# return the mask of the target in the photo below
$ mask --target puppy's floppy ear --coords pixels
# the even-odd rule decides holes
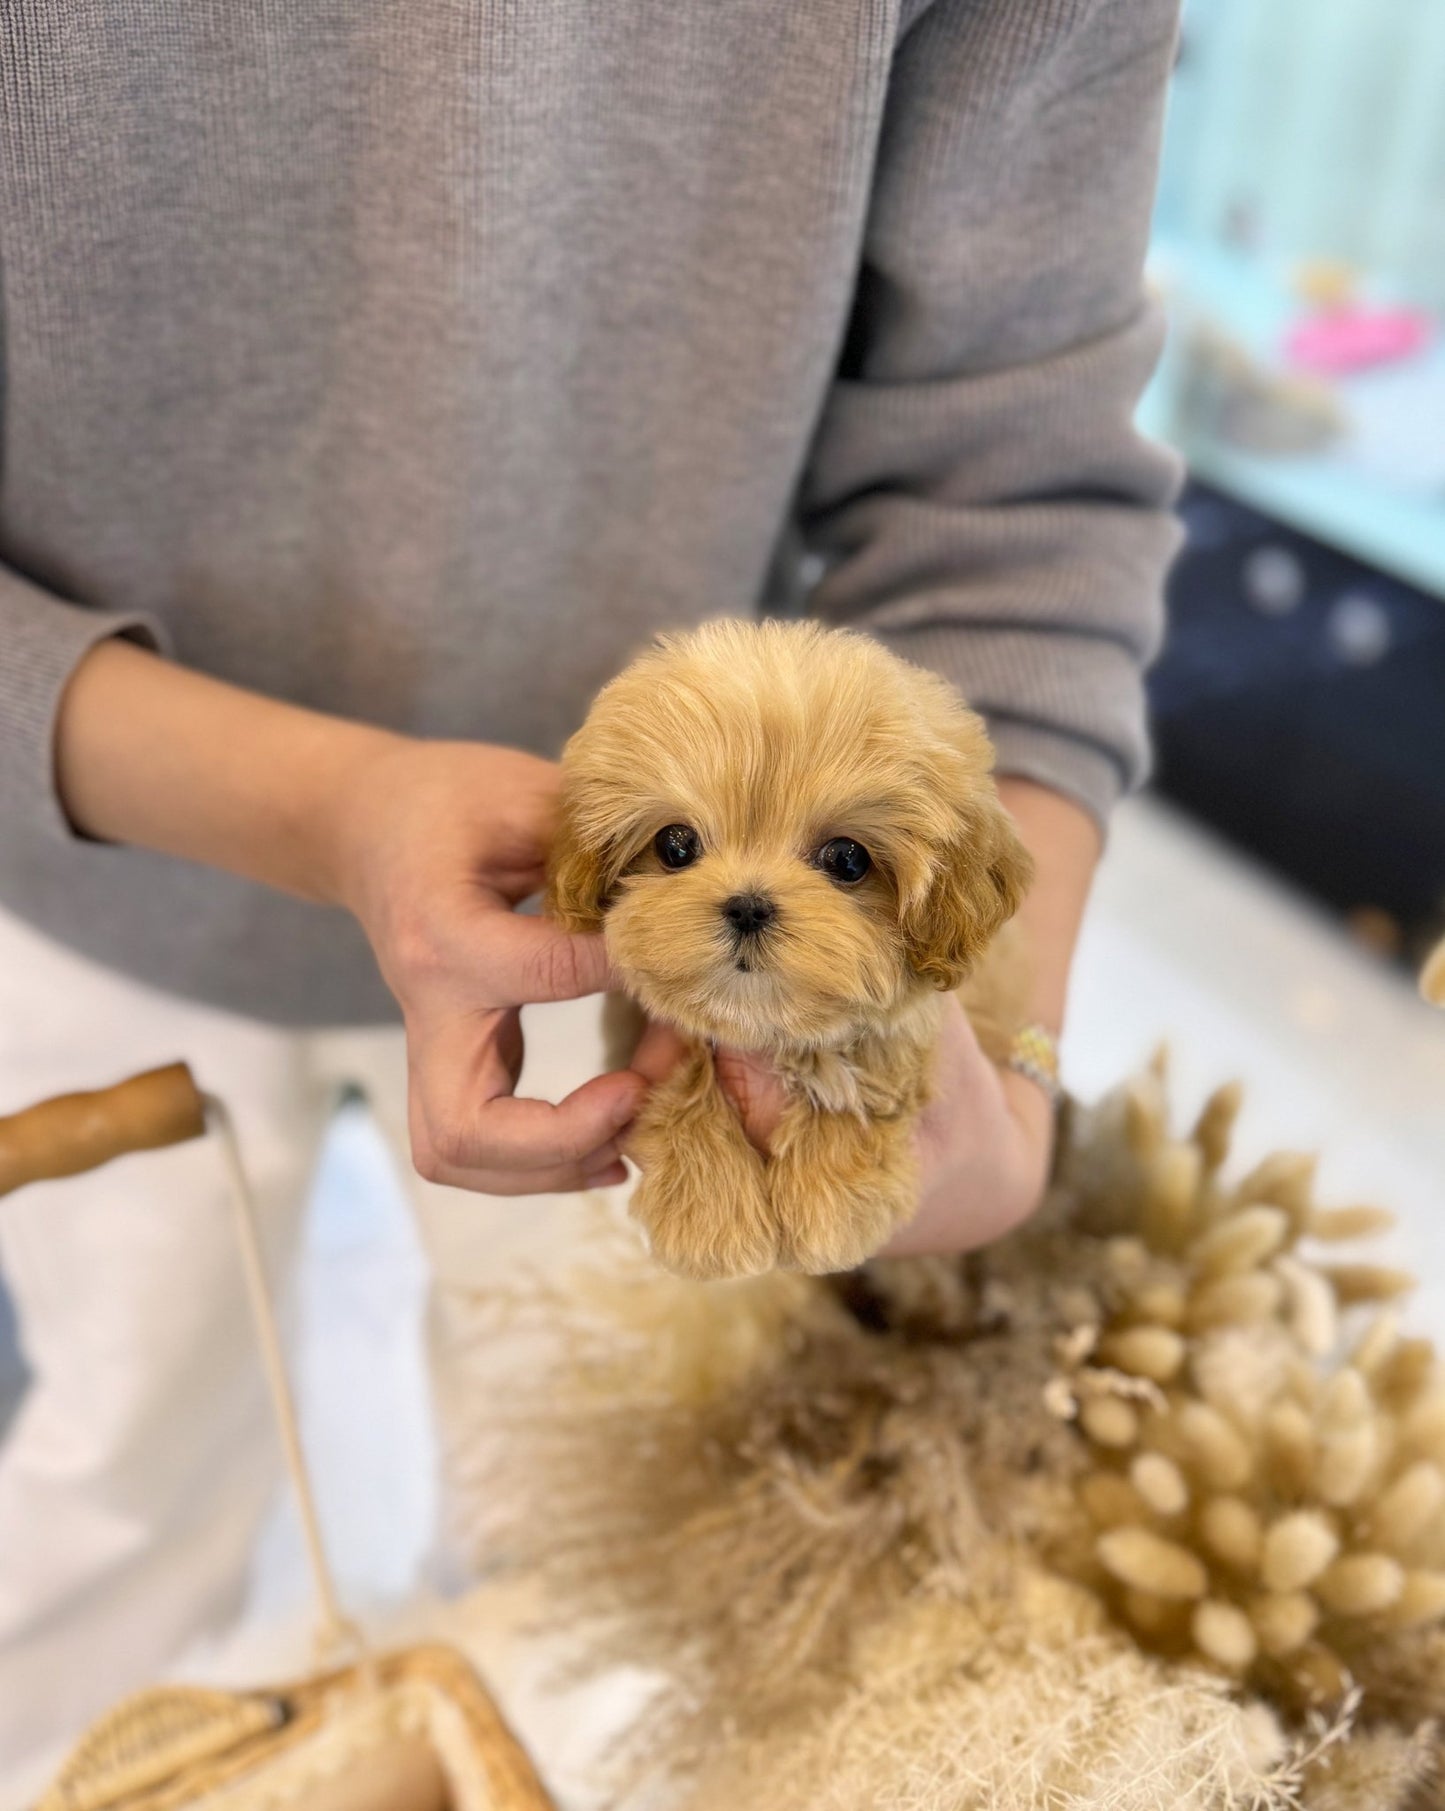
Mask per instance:
[[[548,860],[545,910],[565,929],[576,934],[601,932],[614,889],[647,824],[652,802],[638,784],[638,743],[629,702],[629,673],[603,687],[583,724],[568,741],[561,756],[562,781],[556,828]]]
[[[569,802],[565,788],[561,813],[548,864],[545,910],[567,932],[590,933],[602,930],[607,894],[614,880],[609,851],[602,839],[585,834],[574,802]]]
[[[937,851],[933,877],[917,899],[904,907],[901,926],[913,970],[943,991],[961,985],[988,944],[1019,906],[1033,875],[1033,863],[996,794],[991,780],[985,778],[971,789],[971,795],[959,809],[956,827]]]

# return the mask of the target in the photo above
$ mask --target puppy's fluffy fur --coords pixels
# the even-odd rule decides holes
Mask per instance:
[[[549,911],[570,930],[604,930],[611,959],[635,1002],[688,1038],[688,1057],[650,1097],[635,1127],[632,1150],[644,1171],[631,1205],[661,1263],[691,1277],[739,1276],[784,1266],[819,1273],[852,1267],[874,1253],[916,1209],[913,1124],[927,1096],[944,992],[958,988],[1018,903],[1032,870],[991,781],[992,750],[982,724],[941,679],[905,664],[868,638],[807,623],[720,621],[658,643],[605,688],[563,755],[563,804],[549,887]],[[791,1096],[767,1161],[750,1145],[713,1072],[715,1043],[767,1053]],[[854,880],[860,844],[871,862]]]

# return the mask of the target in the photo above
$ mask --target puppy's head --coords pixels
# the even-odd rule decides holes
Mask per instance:
[[[925,987],[954,988],[1019,901],[1032,869],[992,786],[990,745],[981,722],[940,679],[904,663],[864,636],[803,623],[722,621],[659,642],[605,688],[565,752],[562,817],[552,863],[548,908],[570,930],[605,930],[611,962],[647,1011],[691,1033],[758,1050],[829,1045],[886,1022]]]

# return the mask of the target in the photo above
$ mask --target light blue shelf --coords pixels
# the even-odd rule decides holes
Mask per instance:
[[[1175,336],[1140,412],[1145,430],[1178,446],[1196,476],[1304,533],[1445,599],[1445,330],[1427,352],[1383,374],[1377,371],[1338,381],[1334,391],[1347,420],[1375,419],[1374,438],[1394,439],[1402,467],[1417,466],[1403,475],[1372,469],[1360,432],[1349,433],[1337,446],[1309,456],[1265,456],[1222,444],[1181,422],[1175,403],[1181,373],[1182,339],[1192,325],[1206,322],[1229,335],[1261,363],[1280,366],[1279,350],[1285,330],[1298,311],[1282,279],[1258,262],[1234,253],[1161,241],[1156,246],[1156,279],[1171,301]],[[1390,386],[1387,409],[1380,406],[1382,381]]]
[[[1177,333],[1146,405],[1146,425],[1180,447],[1199,476],[1305,532],[1445,598],[1445,0],[1185,0],[1182,51],[1171,92],[1156,220],[1156,251],[1162,285],[1171,293]],[[1343,380],[1335,394],[1354,432],[1318,457],[1265,457],[1202,438],[1174,406],[1180,344],[1190,321],[1206,320],[1247,348],[1258,364],[1279,367],[1282,338],[1298,307],[1290,283],[1302,262],[1325,259],[1353,269],[1368,292],[1396,297],[1433,311],[1441,325],[1434,352],[1408,363]]]

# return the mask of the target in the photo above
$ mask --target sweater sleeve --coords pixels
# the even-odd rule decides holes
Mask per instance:
[[[120,635],[159,650],[164,642],[158,627],[143,615],[88,608],[65,601],[6,566],[0,564],[0,837],[8,826],[37,828],[47,835],[69,837],[74,835],[61,807],[55,783],[54,764],[55,723],[66,684],[79,662],[100,641]]]
[[[799,494],[805,540],[824,565],[809,608],[873,632],[905,657],[944,673],[989,720],[1001,768],[1071,794],[1103,824],[1119,791],[1140,782],[1148,766],[1142,674],[1162,631],[1162,579],[1176,546],[1177,461],[1136,433],[1133,410],[1158,354],[1162,325],[1142,283],[1166,84],[1177,34],[1177,0],[926,0],[898,46],[852,322]]]

